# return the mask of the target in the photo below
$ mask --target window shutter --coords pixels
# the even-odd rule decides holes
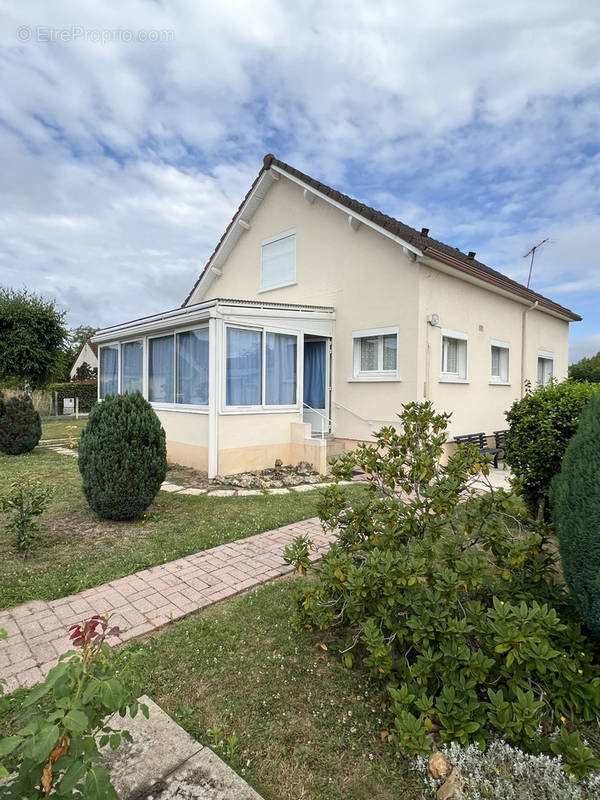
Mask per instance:
[[[262,289],[272,288],[294,282],[296,278],[296,249],[295,234],[290,235],[262,245],[262,264],[261,285]]]

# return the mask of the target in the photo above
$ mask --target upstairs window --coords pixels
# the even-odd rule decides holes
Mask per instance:
[[[353,333],[354,379],[396,378],[398,373],[398,328],[383,328],[365,331],[357,331]]]
[[[289,231],[266,240],[261,245],[261,290],[266,290],[278,288],[290,285],[296,282],[296,238],[295,231]]]
[[[537,381],[539,385],[545,386],[549,384],[553,378],[554,368],[554,358],[553,353],[542,351],[538,351],[537,368]]]
[[[462,333],[442,330],[442,355],[441,380],[452,381],[467,381],[467,335]]]
[[[493,341],[491,345],[491,362],[490,383],[509,383],[509,344],[504,342]]]

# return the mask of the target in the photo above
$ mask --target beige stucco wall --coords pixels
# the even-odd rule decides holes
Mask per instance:
[[[215,279],[204,297],[192,296],[191,302],[219,297],[334,306],[336,311],[333,359],[332,392],[337,437],[364,438],[376,426],[393,417],[393,411],[414,398],[417,387],[417,360],[416,343],[418,266],[406,258],[397,244],[363,225],[355,232],[348,223],[347,214],[318,199],[311,204],[304,199],[302,189],[285,178],[281,178],[271,188],[252,219],[250,229],[244,233],[222,268],[223,275]],[[400,326],[398,361],[401,383],[349,383],[352,373],[352,330]],[[261,244],[263,240],[292,228],[296,229],[296,285],[260,293],[260,270]],[[335,407],[335,403],[345,406],[355,414]],[[363,422],[355,415],[378,422]]]
[[[311,204],[304,199],[302,188],[282,176],[269,190],[245,231],[205,294],[194,293],[189,303],[219,297],[334,306],[336,315],[333,349],[332,404],[336,436],[347,441],[369,439],[373,430],[395,420],[402,403],[429,397],[439,410],[452,412],[449,436],[481,430],[487,432],[506,427],[504,412],[521,393],[521,353],[523,312],[527,305],[419,262],[410,261],[399,244],[363,225],[356,231],[349,226],[347,213],[318,198]],[[241,464],[269,464],[278,457],[285,461],[298,460],[294,451],[285,456],[284,446],[291,441],[288,414],[271,427],[271,415],[242,415],[221,419],[219,431],[219,472],[242,469]],[[398,355],[399,382],[349,382],[352,375],[352,332],[358,330],[399,326]],[[538,348],[555,354],[555,376],[562,379],[567,373],[568,323],[533,310],[527,316],[526,377],[536,382]],[[291,229],[296,229],[296,285],[260,292],[261,241]],[[434,312],[440,315],[440,327],[468,333],[468,384],[440,383],[441,330],[427,325],[427,316]],[[490,339],[510,342],[510,386],[490,385]]]
[[[453,276],[423,265],[421,271],[419,302],[419,372],[421,388],[420,397],[429,396],[438,410],[453,412],[449,427],[449,436],[479,431],[490,433],[494,430],[506,428],[505,412],[521,394],[521,357],[523,313],[529,306],[494,293]],[[546,350],[554,353],[555,376],[559,379],[566,377],[568,362],[568,323],[535,310],[526,314],[526,377],[535,384],[537,377],[537,350]],[[468,334],[468,384],[440,382],[442,328]],[[509,386],[490,383],[490,351],[492,339],[509,343]],[[427,317],[434,313],[439,314],[439,328],[427,324]],[[429,346],[429,364],[426,356]]]
[[[169,411],[154,409],[165,431],[167,443],[167,454],[169,462],[179,464],[201,470],[208,470],[208,415],[204,413],[198,413],[179,411]]]

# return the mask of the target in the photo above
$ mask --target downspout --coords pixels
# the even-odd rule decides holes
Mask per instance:
[[[521,391],[520,396],[523,397],[525,393],[526,346],[527,338],[527,314],[538,307],[540,301],[534,301],[536,302],[522,312],[522,340],[521,363]]]

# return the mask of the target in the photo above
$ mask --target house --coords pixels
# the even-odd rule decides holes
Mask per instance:
[[[152,404],[165,428],[170,460],[209,471],[209,477],[271,466],[278,457],[286,463],[308,460],[324,472],[330,456],[370,438],[374,429],[394,421],[402,403],[430,398],[438,409],[452,412],[449,435],[505,428],[505,411],[523,392],[525,383],[567,377],[568,324],[580,316],[477,261],[473,252],[466,254],[375,210],[319,182],[268,154],[264,165],[181,308],[103,329],[92,339],[99,347],[99,396],[140,389]]]
[[[98,343],[88,340],[83,345],[70,371],[70,379],[75,381],[77,370],[85,364],[87,364],[91,371],[98,368]]]

